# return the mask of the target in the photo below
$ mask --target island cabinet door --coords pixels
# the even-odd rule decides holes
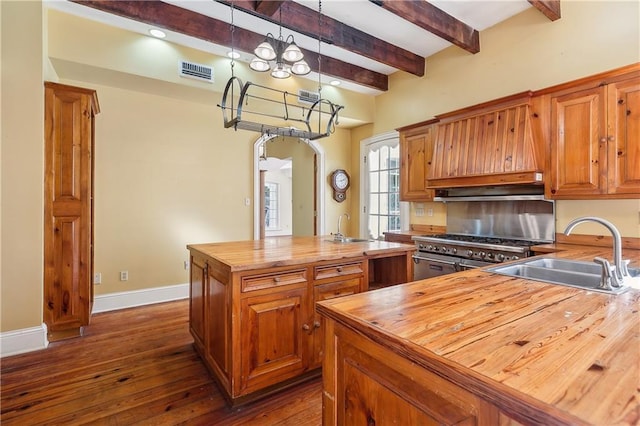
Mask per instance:
[[[190,264],[190,309],[189,313],[190,317],[189,325],[190,331],[194,339],[194,342],[198,350],[202,353],[204,346],[204,308],[205,282],[207,274],[206,269],[206,264],[203,259],[192,256]]]
[[[358,293],[361,291],[363,278],[359,277],[331,283],[314,286],[314,301],[317,302]],[[321,325],[321,316],[314,312],[314,320],[313,327],[314,331],[313,338],[313,351],[311,364],[311,368],[320,367],[323,359],[324,335],[324,331]]]
[[[354,425],[374,424],[379,425],[395,424],[402,425],[497,425],[499,420],[499,413],[496,408],[466,391],[423,368],[392,350],[379,345],[335,323],[330,323],[327,330],[334,330],[334,339],[327,338],[328,347],[323,372],[328,373],[324,376],[324,395],[323,418],[325,424]]]
[[[246,297],[241,300],[241,346],[240,350],[241,368],[238,396],[252,392],[296,376],[304,372],[308,366],[308,348],[309,334],[312,328],[308,320],[309,293],[306,285],[294,287],[283,288],[276,292],[263,293],[259,295]]]

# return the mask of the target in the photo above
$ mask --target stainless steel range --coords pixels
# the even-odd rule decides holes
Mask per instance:
[[[437,235],[413,236],[417,249],[413,256],[414,264],[414,279],[418,280],[528,257],[531,253],[531,246],[554,241],[555,233],[554,204],[550,201],[543,200],[541,196],[529,196],[523,197],[464,197],[447,203],[447,234]]]

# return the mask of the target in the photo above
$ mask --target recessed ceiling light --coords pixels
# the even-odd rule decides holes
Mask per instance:
[[[166,37],[166,33],[158,29],[150,29],[149,32],[151,35],[157,38],[164,38]]]
[[[337,80],[334,80],[330,81],[330,83],[332,86],[338,86],[342,83],[341,82]]]
[[[233,59],[237,59],[241,57],[240,53],[239,53],[235,51],[229,51],[227,54],[228,57]]]

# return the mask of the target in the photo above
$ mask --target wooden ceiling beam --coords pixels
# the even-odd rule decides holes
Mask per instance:
[[[230,24],[192,11],[159,1],[140,1],[132,0],[128,1],[96,0],[69,0],[75,3],[120,16],[190,36],[223,46],[231,46],[231,37]],[[348,63],[322,55],[321,71],[323,75],[327,75],[374,89],[384,91],[388,91],[388,76]],[[255,47],[264,40],[265,35],[236,27],[234,31],[234,48],[247,53],[252,53]],[[319,72],[318,59],[319,55],[315,52],[301,49],[311,69],[315,72]]]
[[[321,21],[321,41],[342,48],[381,63],[417,76],[425,76],[425,59],[418,55],[365,33],[327,16],[322,14]],[[260,6],[251,0],[215,0],[221,3],[235,8],[276,24],[280,24],[280,16],[282,26],[292,31],[306,35],[312,38],[318,38],[318,31],[319,13],[296,2],[290,1],[281,1],[278,15],[267,15],[256,9]]]
[[[542,13],[549,19],[553,22],[561,17],[560,0],[528,0],[530,4],[540,11]]]
[[[468,25],[429,3],[423,0],[405,0],[401,1],[393,0],[369,0],[372,2],[410,22],[474,54],[480,52],[479,35],[478,31]]]
[[[273,16],[277,12],[278,12],[281,6],[286,0],[257,0],[255,1],[250,1],[255,5],[253,8],[256,12],[266,16]]]

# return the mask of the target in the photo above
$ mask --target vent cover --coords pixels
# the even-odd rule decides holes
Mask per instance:
[[[320,97],[319,93],[301,89],[299,89],[298,92],[298,102],[300,103],[309,104],[313,104],[318,101]]]
[[[213,68],[209,66],[186,61],[180,61],[179,66],[179,75],[183,77],[195,79],[208,82],[212,84],[214,80],[213,75]]]

